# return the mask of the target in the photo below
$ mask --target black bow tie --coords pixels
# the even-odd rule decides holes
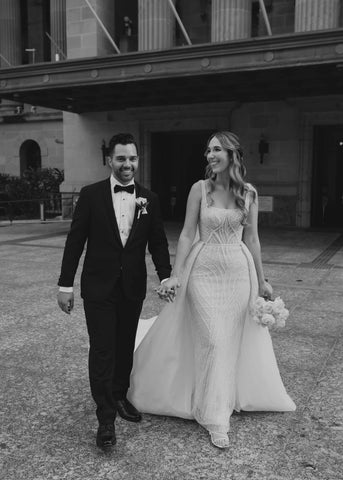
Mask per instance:
[[[132,184],[125,186],[120,185],[116,184],[114,187],[114,193],[117,193],[121,191],[124,191],[128,193],[133,194],[135,189],[135,185],[133,184]]]

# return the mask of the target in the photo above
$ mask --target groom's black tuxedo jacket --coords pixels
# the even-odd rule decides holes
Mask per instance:
[[[157,195],[143,187],[136,182],[136,197],[142,197],[147,199],[147,214],[138,215],[139,209],[137,205],[134,219],[129,237],[124,248],[121,241],[112,201],[110,179],[96,183],[82,188],[66,243],[62,262],[61,273],[58,284],[65,287],[72,286],[79,261],[87,240],[87,245],[81,278],[81,296],[87,300],[103,300],[112,296],[120,279],[127,298],[134,300],[143,300],[146,294],[146,282],[147,278],[145,261],[146,245],[151,254],[160,280],[169,277],[171,269],[167,242],[162,222]]]

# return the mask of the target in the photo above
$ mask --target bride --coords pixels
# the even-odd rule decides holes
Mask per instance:
[[[173,301],[166,305],[136,349],[129,393],[129,397],[136,407],[146,413],[175,416],[195,420],[209,432],[213,446],[227,449],[230,418],[233,411],[293,411],[296,407],[284,388],[278,369],[268,329],[255,323],[250,311],[258,295],[271,297],[273,287],[264,279],[257,225],[258,209],[258,198],[256,190],[244,180],[246,170],[243,164],[243,156],[238,137],[230,132],[217,132],[208,139],[206,154],[208,163],[205,180],[200,180],[192,186],[188,199],[185,221],[178,243],[172,275],[159,289],[159,295]],[[201,239],[194,242],[198,228]]]

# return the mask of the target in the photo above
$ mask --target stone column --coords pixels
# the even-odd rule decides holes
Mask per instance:
[[[251,0],[212,0],[212,12],[211,35],[211,42],[217,42],[233,40],[250,37],[251,35],[251,15],[252,4]]]
[[[175,17],[167,0],[138,0],[138,47],[139,51],[146,50],[167,49],[172,48],[173,44]]]
[[[54,42],[51,43],[51,61],[55,61],[59,59],[63,61],[64,56],[60,54],[59,48],[65,55],[67,54],[66,41],[66,0],[50,0],[50,18],[51,32],[50,34]],[[58,45],[59,49],[56,48],[55,43]]]
[[[105,34],[103,30],[84,0],[67,0],[66,12],[67,26],[67,51],[69,59],[116,54],[116,52]],[[90,0],[91,5],[105,26],[112,38],[114,37],[114,14],[115,0]]]
[[[21,38],[20,11],[20,0],[0,0],[0,52],[11,65],[18,65],[22,63]],[[9,66],[0,56],[0,63],[1,67]]]
[[[338,28],[339,24],[339,18],[340,0],[296,0],[295,9],[295,32]]]

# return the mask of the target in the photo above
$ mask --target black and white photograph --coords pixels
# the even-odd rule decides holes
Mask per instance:
[[[3,480],[343,480],[343,0],[0,0],[0,472]]]

